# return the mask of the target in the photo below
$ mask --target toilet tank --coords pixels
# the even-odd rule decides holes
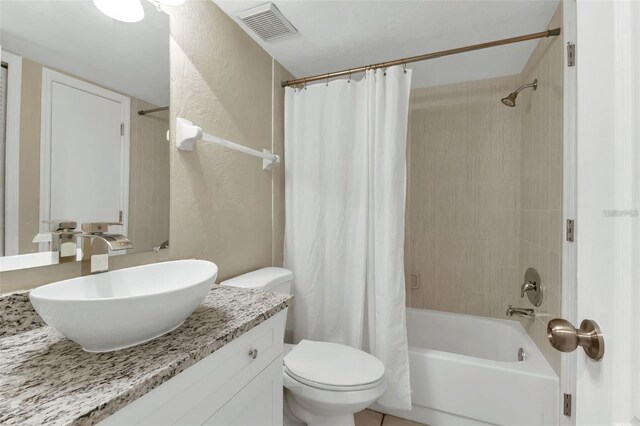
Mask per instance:
[[[284,293],[291,294],[291,289],[293,276],[292,272],[286,269],[277,267],[266,267],[226,280],[219,284],[222,286],[228,286],[242,288],[248,288],[280,293]]]

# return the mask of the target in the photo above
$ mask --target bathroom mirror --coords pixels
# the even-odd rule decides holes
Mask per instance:
[[[126,235],[136,248],[112,254],[147,251],[167,244],[169,236],[169,144],[167,140],[169,93],[169,16],[150,1],[143,1],[144,17],[137,22],[121,22],[102,13],[91,0],[65,1],[4,1],[0,2],[1,83],[0,152],[0,271],[39,266],[58,262],[58,256],[52,252],[51,221],[61,220],[77,222],[78,228],[85,222],[120,222],[123,226],[112,226],[108,232]]]

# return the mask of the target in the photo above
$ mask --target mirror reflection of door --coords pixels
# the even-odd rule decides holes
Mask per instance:
[[[79,223],[102,221],[124,223],[124,227],[112,227],[110,231],[127,235],[128,190],[129,174],[129,127],[130,101],[128,97],[48,69],[43,69],[43,86],[41,158],[41,230],[45,231],[49,220],[73,220]],[[41,243],[41,252],[50,250],[48,243]]]
[[[2,99],[0,115],[2,122],[0,126],[0,150],[1,154],[0,169],[1,173],[0,194],[0,225],[2,237],[0,241],[1,251],[0,257],[19,254],[19,165],[20,159],[19,150],[22,76],[22,57],[0,49],[0,61],[2,73],[1,84]],[[2,262],[0,258],[0,271]]]

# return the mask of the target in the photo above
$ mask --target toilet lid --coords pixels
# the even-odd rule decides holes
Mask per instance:
[[[344,345],[334,343],[303,340],[284,357],[284,365],[288,373],[308,384],[309,382],[321,385],[340,387],[354,387],[376,383],[382,379],[385,371],[384,364],[373,356],[360,350]]]

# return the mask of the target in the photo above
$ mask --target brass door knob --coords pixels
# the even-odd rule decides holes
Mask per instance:
[[[563,319],[554,319],[548,322],[547,330],[548,338],[552,346],[556,349],[562,352],[573,352],[578,346],[582,346],[588,357],[596,361],[601,360],[604,354],[604,338],[599,327],[595,321],[587,319],[583,320],[578,330],[569,322]]]

